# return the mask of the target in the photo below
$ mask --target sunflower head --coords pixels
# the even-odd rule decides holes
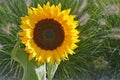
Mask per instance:
[[[68,58],[68,54],[74,54],[74,49],[78,47],[77,46],[76,44],[79,40],[78,39],[78,33],[79,33],[76,29],[76,28],[78,25],[78,21],[74,20],[75,16],[76,15],[70,15],[70,9],[64,10],[61,11],[61,6],[60,2],[57,6],[53,5],[51,7],[49,2],[48,1],[46,5],[43,5],[43,7],[38,4],[37,8],[29,8],[28,11],[28,15],[24,16],[26,17],[21,17],[21,24],[20,26],[22,30],[22,32],[19,32],[20,38],[22,43],[25,44],[25,50],[29,55],[29,60],[35,59],[38,63],[39,65],[43,63],[49,62],[53,64],[55,62],[57,62],[59,64],[62,59],[65,60],[69,59]]]

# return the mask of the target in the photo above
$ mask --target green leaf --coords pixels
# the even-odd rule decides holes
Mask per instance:
[[[46,80],[46,64],[44,64],[39,67],[35,68],[35,70],[39,80]]]
[[[21,64],[24,70],[24,74],[22,80],[38,80],[35,70],[35,66],[29,61],[28,62],[28,57],[25,51],[21,49],[18,49],[17,53],[16,54],[14,59]]]
[[[34,62],[28,60],[28,56],[26,52],[22,49],[18,48],[20,49],[18,49],[16,54],[14,54],[14,59],[21,64],[24,70],[24,74],[22,80],[45,80],[46,78],[46,67],[47,66],[43,65],[39,67],[37,67],[34,63]]]
[[[15,57],[20,45],[20,43],[21,42],[17,41],[13,49],[12,50],[11,55],[11,59],[12,61]]]
[[[56,62],[53,66],[53,64],[49,64],[48,62],[47,67],[48,79],[48,80],[52,80],[52,78],[53,78],[56,71],[58,67],[58,64]]]

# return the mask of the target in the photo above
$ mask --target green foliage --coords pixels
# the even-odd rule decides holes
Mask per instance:
[[[69,60],[67,61],[62,61],[57,70],[55,74],[54,78],[61,80],[65,80],[71,78],[78,79],[83,78],[86,80],[95,80],[102,77],[107,76],[114,79],[115,78],[120,76],[120,29],[120,1],[118,0],[49,0],[49,2],[56,5],[60,2],[62,5],[62,9],[66,9],[71,8],[72,14],[76,14],[80,24],[77,29],[80,31],[79,38],[81,40],[78,44],[78,48],[75,50],[76,54],[71,56],[69,56]],[[7,76],[11,76],[12,75],[13,79],[20,78],[23,76],[23,69],[21,65],[17,62],[13,60],[14,55],[15,57],[17,45],[16,44],[18,40],[19,42],[19,38],[17,34],[20,30],[19,26],[20,24],[20,17],[27,15],[27,6],[24,0],[7,0],[0,4],[0,43],[3,47],[0,51],[0,74],[4,76],[5,80]],[[32,0],[32,2],[31,6],[36,8],[38,3],[43,6],[48,0]],[[81,17],[82,18],[84,14],[87,14],[88,20],[86,18],[82,21]],[[85,23],[84,24],[84,20],[87,20]],[[113,5],[118,5],[118,7],[117,7]],[[20,46],[22,46],[23,47],[24,46],[20,44]],[[49,72],[50,74],[50,70],[49,68]],[[113,9],[115,8],[116,10]]]

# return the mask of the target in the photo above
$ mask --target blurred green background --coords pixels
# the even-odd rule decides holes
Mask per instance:
[[[62,5],[62,9],[64,9],[71,8],[72,10],[71,14],[75,14],[77,15],[76,19],[79,20],[79,25],[77,29],[80,31],[79,38],[81,41],[77,43],[79,47],[75,50],[76,54],[71,56],[70,54],[69,59],[68,61],[62,61],[57,70],[54,77],[54,80],[120,80],[120,0],[49,0],[52,5],[53,4],[58,4],[60,1]],[[20,17],[27,15],[27,8],[33,6],[31,7],[36,7],[39,2],[42,5],[48,1],[48,0],[0,0],[0,80],[20,80],[23,75],[23,69],[19,63],[15,61],[12,57],[13,49],[14,48],[16,43],[19,39],[19,37],[17,34],[20,30],[19,26],[20,24]]]

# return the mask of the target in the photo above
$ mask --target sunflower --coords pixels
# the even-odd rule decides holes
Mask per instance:
[[[60,2],[57,6],[53,5],[50,6],[50,4],[48,1],[46,5],[43,5],[43,7],[38,4],[37,8],[29,8],[28,11],[28,15],[21,17],[21,24],[20,26],[22,30],[23,31],[19,32],[19,35],[22,43],[25,44],[25,50],[29,55],[29,60],[31,60],[33,59],[38,62],[38,65],[42,64],[47,62],[50,63],[54,64],[56,61],[59,65],[61,61],[62,60],[68,60],[68,54],[75,54],[74,49],[78,47],[77,46],[76,44],[79,40],[78,41],[78,36],[79,32],[76,29],[76,28],[78,25],[78,21],[74,19],[75,17],[75,15],[70,15],[70,13],[71,9],[61,10],[61,6]]]

